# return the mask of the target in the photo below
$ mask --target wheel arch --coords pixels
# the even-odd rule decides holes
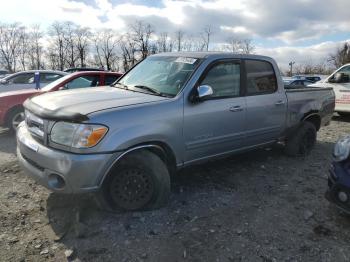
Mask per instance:
[[[303,118],[302,117],[302,122],[308,122],[312,123],[315,127],[318,132],[321,126],[321,117],[318,112],[312,112],[312,111],[310,112],[305,114]]]
[[[163,142],[157,141],[151,141],[153,142],[149,142],[135,145],[131,147],[118,156],[110,163],[108,168],[107,169],[104,173],[99,185],[101,187],[110,173],[113,168],[117,165],[119,161],[129,154],[134,152],[137,151],[146,150],[151,152],[157,155],[166,165],[170,174],[174,174],[176,172],[177,166],[176,157],[173,150],[172,150],[170,146]]]

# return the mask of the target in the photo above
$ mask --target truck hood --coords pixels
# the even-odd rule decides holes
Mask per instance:
[[[107,86],[105,87],[101,87],[82,89],[70,90],[47,93],[27,99],[24,105],[27,109],[40,116],[49,119],[77,121],[78,122],[88,120],[88,116],[87,115],[97,111],[108,109],[160,101],[168,99],[168,98],[132,91]]]

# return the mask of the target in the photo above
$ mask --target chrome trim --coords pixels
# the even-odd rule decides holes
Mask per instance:
[[[101,178],[101,182],[99,184],[99,188],[102,186],[104,181],[108,174],[117,162],[123,157],[127,154],[134,151],[141,149],[148,148],[156,148],[161,150],[165,153],[163,148],[157,145],[151,144],[147,144],[149,145],[143,145],[134,147],[127,150],[120,155],[111,163],[109,167],[104,174],[102,180]]]

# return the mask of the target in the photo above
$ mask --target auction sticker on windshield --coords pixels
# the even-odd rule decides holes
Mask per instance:
[[[179,57],[174,61],[180,63],[193,64],[198,60],[194,58],[184,57]]]

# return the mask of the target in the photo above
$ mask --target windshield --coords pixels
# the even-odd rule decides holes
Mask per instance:
[[[70,78],[71,78],[71,75],[69,74],[67,75],[62,77],[57,80],[54,81],[46,85],[45,87],[41,88],[41,90],[45,92],[49,91],[53,88],[57,87],[60,84]]]
[[[173,97],[177,95],[191,75],[200,61],[199,59],[187,57],[159,56],[154,56],[146,59],[135,67],[121,79],[118,83],[128,88],[138,91],[139,89],[155,95],[165,95]]]

